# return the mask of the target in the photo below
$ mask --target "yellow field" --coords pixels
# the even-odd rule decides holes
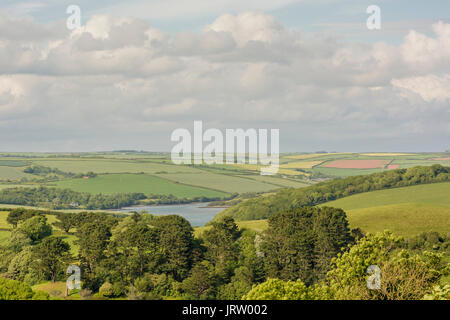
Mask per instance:
[[[318,157],[323,156],[332,155],[336,155],[347,154],[349,153],[316,153],[314,154],[309,154],[293,155],[284,157],[284,158],[291,159],[306,159]]]
[[[237,163],[233,164],[229,164],[232,165],[238,166],[247,170],[250,170],[259,171],[262,166],[257,164],[246,164]]]
[[[280,167],[284,169],[292,169],[290,168],[297,169],[310,169],[315,166],[320,164],[324,162],[322,161],[299,161],[297,162],[293,162],[281,165]]]
[[[412,154],[404,153],[363,153],[360,155],[367,156],[405,156],[410,155]]]
[[[308,176],[309,174],[303,172],[287,169],[280,168],[278,171],[278,174],[285,175],[289,175],[300,176],[298,175]]]
[[[281,165],[280,168],[277,173],[279,174],[286,175],[296,175],[294,176],[303,175],[308,175],[305,173],[301,172],[284,168],[284,165]],[[271,166],[265,166],[250,164],[230,164],[233,165],[238,166],[247,170],[260,171],[261,167],[265,167],[269,168]]]

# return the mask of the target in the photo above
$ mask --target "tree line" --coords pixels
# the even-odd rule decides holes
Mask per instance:
[[[237,195],[231,195],[224,197],[208,197],[202,196],[187,198],[178,198],[172,195],[156,195],[152,194],[146,195],[142,193],[117,193],[109,195],[105,194],[93,194],[85,192],[78,192],[68,189],[52,188],[41,186],[36,188],[17,187],[0,190],[0,203],[17,205],[34,206],[52,209],[65,209],[78,208],[90,210],[119,209],[118,208],[140,204],[142,200],[148,200],[146,204],[174,204],[213,201],[233,198]]]

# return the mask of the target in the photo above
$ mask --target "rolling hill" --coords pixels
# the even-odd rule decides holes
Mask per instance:
[[[380,232],[388,229],[398,235],[409,237],[416,235],[422,232],[435,231],[445,235],[450,232],[450,182],[414,186],[392,189],[369,192],[355,195],[322,204],[319,206],[326,206],[342,208],[346,211],[351,228],[359,227],[366,232]],[[238,221],[239,226],[257,231],[261,231],[267,227],[267,220]]]

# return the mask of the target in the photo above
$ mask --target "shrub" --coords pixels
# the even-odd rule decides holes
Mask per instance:
[[[32,298],[34,294],[30,286],[24,283],[15,280],[11,280],[0,278],[0,300],[28,300]]]
[[[99,292],[99,294],[104,297],[113,297],[114,295],[113,286],[111,283],[107,282],[106,282],[100,287]]]

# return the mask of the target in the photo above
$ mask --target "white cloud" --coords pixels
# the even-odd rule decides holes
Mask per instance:
[[[441,77],[434,75],[428,75],[426,76],[405,78],[401,79],[393,79],[392,84],[396,87],[406,89],[411,92],[417,94],[421,97],[427,102],[431,102],[435,100],[439,102],[445,102],[446,100],[450,100],[450,75],[445,75]]]
[[[411,30],[401,45],[346,43],[319,36],[313,38],[287,28],[271,16],[262,13],[246,12],[236,15],[222,15],[199,32],[183,32],[173,35],[154,28],[147,21],[98,15],[91,17],[84,27],[70,33],[59,26],[43,25],[28,19],[13,20],[14,27],[0,31],[0,129],[3,138],[3,148],[55,150],[89,150],[99,147],[110,149],[129,146],[140,146],[145,149],[170,149],[170,130],[191,125],[193,120],[202,119],[206,126],[261,128],[281,128],[282,147],[289,150],[364,148],[369,144],[385,149],[407,149],[436,146],[448,140],[450,86],[450,24],[438,23],[433,26],[434,36],[426,36]],[[23,31],[35,27],[34,33],[27,37]]]

